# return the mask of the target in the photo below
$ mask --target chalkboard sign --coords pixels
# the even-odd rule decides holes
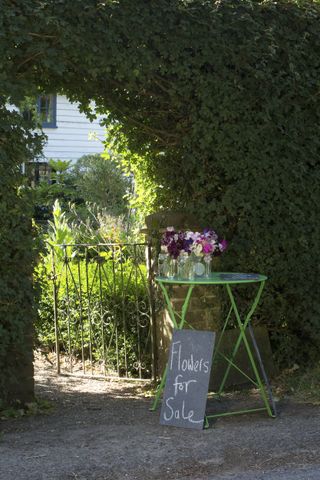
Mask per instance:
[[[215,336],[214,332],[190,330],[174,330],[172,341],[170,348],[166,382],[160,417],[160,423],[163,425],[169,425],[188,428],[202,429],[203,427],[212,359]]]

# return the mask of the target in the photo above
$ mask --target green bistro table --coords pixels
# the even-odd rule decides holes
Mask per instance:
[[[208,419],[222,416],[226,416],[244,413],[266,411],[270,417],[276,417],[276,410],[270,385],[263,365],[261,357],[251,324],[250,320],[255,311],[260,299],[267,277],[259,274],[233,273],[216,272],[207,277],[198,277],[188,280],[176,277],[171,278],[163,277],[156,277],[156,281],[159,285],[163,293],[170,317],[173,323],[175,329],[182,329],[186,325],[192,328],[186,321],[186,316],[194,287],[204,285],[221,285],[225,287],[230,301],[230,309],[219,336],[219,340],[215,348],[213,356],[213,365],[219,354],[228,364],[225,371],[219,388],[216,394],[219,396],[223,392],[231,367],[235,368],[243,375],[259,390],[264,406],[260,408],[251,408],[247,409],[207,415],[205,421],[205,427],[208,427]],[[244,284],[257,284],[257,291],[247,314],[241,319],[232,290],[232,286]],[[232,313],[234,313],[239,330],[239,334],[236,341],[230,358],[227,358],[219,349],[223,337],[231,318]],[[180,313],[174,310],[169,295],[168,287],[171,285],[187,285],[186,295]],[[236,355],[242,343],[247,353],[249,361],[252,367],[254,378],[250,377],[237,366],[236,361]],[[165,384],[167,373],[167,365],[163,375],[152,405],[151,410],[154,411],[157,407]],[[247,329],[250,334],[257,361],[256,361],[246,335]],[[260,374],[256,363],[260,364]]]

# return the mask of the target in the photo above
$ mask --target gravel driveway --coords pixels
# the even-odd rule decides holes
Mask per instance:
[[[280,416],[276,419],[270,419],[264,414],[244,415],[218,419],[208,430],[198,431],[159,426],[159,412],[153,413],[149,411],[150,399],[146,398],[143,387],[137,384],[62,377],[56,377],[50,364],[42,362],[36,373],[37,394],[40,398],[52,400],[55,408],[47,415],[40,415],[13,420],[0,421],[0,426],[3,433],[0,442],[0,480],[158,480],[162,479],[183,480],[225,480],[230,479],[245,480],[316,480],[320,480],[320,410],[317,406],[296,404],[288,400],[279,403]],[[241,397],[229,399],[230,403],[243,401]]]

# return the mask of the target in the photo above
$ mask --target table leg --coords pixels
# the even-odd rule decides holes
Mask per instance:
[[[264,282],[261,282],[259,289],[251,308],[244,321],[242,322],[230,287],[227,283],[226,287],[231,303],[233,310],[235,314],[240,331],[240,333],[233,351],[232,354],[231,359],[226,370],[218,392],[219,395],[223,391],[225,383],[229,374],[232,364],[242,342],[243,341],[254,373],[261,396],[265,405],[265,408],[270,416],[274,416],[271,410],[266,394],[265,389],[259,374],[252,352],[245,333],[248,326],[251,318],[256,308],[261,296],[262,291],[264,287]]]
[[[256,354],[260,367],[263,378],[267,389],[274,416],[277,416],[277,410],[273,396],[271,386],[264,367],[259,349],[255,338],[253,329],[250,323],[249,322],[248,328]]]
[[[227,291],[231,304],[231,308],[235,313],[240,331],[240,333],[231,356],[231,362],[233,362],[236,355],[243,339],[243,335],[245,335],[245,330],[246,326],[255,310],[261,296],[264,285],[264,281],[260,285],[259,289],[252,306],[245,320],[242,324],[235,302],[230,286],[227,283],[226,287]],[[223,391],[225,383],[229,374],[231,367],[231,363],[229,363],[224,375],[224,376],[219,389],[219,394]]]
[[[179,324],[176,319],[177,312],[175,312],[173,308],[167,291],[165,287],[160,283],[159,283],[164,295],[168,309],[170,317],[172,321],[175,328],[181,330],[185,323],[185,319],[194,285],[190,285],[184,302],[182,307],[181,314],[181,318]],[[158,387],[157,392],[152,405],[150,409],[151,411],[155,411],[158,405],[162,392],[164,388],[167,375],[168,368],[168,364],[167,364],[164,371],[162,376],[161,381]]]
[[[162,376],[161,381],[157,389],[157,391],[154,400],[150,409],[151,411],[155,411],[158,405],[162,392],[164,388],[167,375],[168,368],[168,364],[167,364],[164,371]]]
[[[177,312],[175,312],[172,306],[167,290],[163,285],[162,283],[159,283],[161,289],[165,298],[169,314],[174,326],[174,328],[178,329],[182,329],[184,325],[186,315],[191,297],[192,292],[194,288],[194,285],[190,285],[185,299],[182,307],[181,314],[181,318],[179,324],[176,319]]]

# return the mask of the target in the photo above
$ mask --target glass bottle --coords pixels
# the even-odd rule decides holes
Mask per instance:
[[[204,261],[205,270],[204,273],[204,277],[210,277],[211,273],[212,257],[212,255],[210,254],[206,254],[203,259]]]
[[[193,263],[190,256],[189,256],[187,252],[183,251],[182,251],[179,256],[177,262],[177,273],[179,278],[184,279],[192,279],[193,277]]]
[[[158,256],[158,275],[162,277],[166,277],[168,276],[169,264],[170,258],[168,253],[164,252],[160,252]]]
[[[194,275],[197,277],[203,277],[203,276],[205,272],[205,265],[203,259],[203,257],[198,255],[193,254],[193,265]]]

